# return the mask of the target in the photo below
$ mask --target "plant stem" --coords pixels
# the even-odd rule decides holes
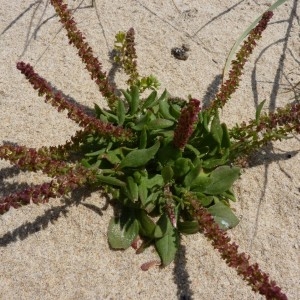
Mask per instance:
[[[97,58],[93,54],[92,48],[89,45],[85,40],[86,39],[83,35],[77,28],[76,23],[73,18],[70,12],[67,8],[67,4],[63,4],[63,0],[52,0],[50,1],[59,17],[60,17],[60,21],[63,25],[67,32],[67,36],[69,39],[69,43],[74,45],[78,50],[78,54],[86,66],[86,68],[90,73],[92,78],[97,84],[102,95],[107,99],[109,107],[112,109],[114,108],[116,104],[118,99],[114,92],[113,87],[109,83],[106,73],[101,70],[101,64]]]
[[[266,299],[270,299],[287,300],[287,297],[276,284],[275,282],[270,280],[268,274],[261,271],[257,263],[251,265],[249,262],[250,257],[244,253],[238,253],[238,245],[230,242],[231,240],[227,235],[218,225],[214,220],[212,215],[204,208],[199,205],[199,201],[190,194],[186,194],[186,200],[190,202],[192,209],[192,213],[203,230],[204,235],[212,242],[213,247],[220,252],[222,259],[224,259],[228,266],[235,268],[238,274],[251,286],[253,291],[258,292],[266,297]]]
[[[229,73],[229,78],[221,86],[220,90],[213,101],[211,105],[206,109],[213,111],[223,107],[231,97],[233,93],[237,90],[240,82],[243,69],[246,62],[256,45],[256,41],[260,39],[263,31],[265,30],[269,21],[273,15],[273,12],[267,10],[263,15],[260,21],[256,27],[251,30],[247,39],[243,44],[240,50],[236,55],[236,59],[231,62],[232,67]]]
[[[72,120],[76,122],[81,126],[91,133],[96,132],[102,136],[109,138],[114,138],[121,141],[130,140],[133,136],[132,132],[119,126],[115,126],[110,123],[106,123],[99,120],[86,114],[79,106],[70,102],[63,96],[61,92],[54,91],[54,90],[47,81],[35,73],[31,65],[23,62],[18,62],[17,67],[39,93],[40,96],[45,95],[46,99],[45,102],[50,102],[50,104],[58,109],[59,112],[65,109],[68,110],[68,117]]]

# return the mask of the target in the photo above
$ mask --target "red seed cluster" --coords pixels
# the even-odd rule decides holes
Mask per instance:
[[[70,102],[63,95],[60,91],[55,91],[46,80],[41,77],[35,72],[30,64],[26,64],[23,62],[18,62],[17,67],[26,77],[35,89],[38,90],[40,96],[45,95],[46,99],[45,101],[50,103],[50,104],[58,109],[58,111],[67,110],[68,112],[68,117],[72,120],[76,122],[87,130],[91,132],[95,131],[103,136],[109,137],[113,137],[119,139],[129,139],[132,137],[132,133],[128,130],[126,130],[121,127],[115,126],[110,123],[103,122],[96,118],[88,115],[84,112],[80,106]]]
[[[200,111],[200,101],[196,99],[190,99],[189,103],[181,110],[181,112],[177,126],[174,133],[174,146],[180,149],[183,150],[194,130],[194,125],[195,123],[198,119],[198,115]]]
[[[103,72],[101,68],[101,64],[98,59],[94,55],[92,49],[87,42],[84,42],[85,38],[81,32],[79,31],[73,18],[70,12],[67,8],[67,4],[63,4],[63,0],[51,0],[51,3],[55,9],[59,17],[61,22],[67,31],[67,35],[69,39],[69,44],[73,44],[78,50],[78,54],[86,66],[86,68],[90,73],[92,78],[97,84],[102,95],[108,100],[108,104],[111,108],[114,107],[117,102],[117,98],[112,87],[109,82],[105,72]]]
[[[229,266],[235,268],[240,276],[252,287],[253,291],[258,292],[266,297],[266,299],[270,299],[287,300],[287,297],[276,284],[274,281],[270,281],[268,274],[264,273],[256,263],[251,265],[249,261],[250,257],[244,253],[238,253],[238,244],[231,243],[231,239],[227,235],[224,230],[222,230],[214,220],[213,216],[203,207],[199,206],[199,201],[191,195],[186,195],[186,199],[190,202],[193,208],[194,214],[200,226],[203,230],[204,235],[212,242],[213,247],[219,251],[222,257]]]
[[[265,30],[269,21],[273,15],[273,12],[269,11],[263,14],[262,18],[258,24],[249,34],[248,38],[243,44],[240,50],[236,55],[236,60],[233,60],[231,64],[233,66],[229,72],[229,78],[222,85],[219,92],[216,96],[214,100],[209,108],[211,110],[216,110],[214,109],[222,108],[225,104],[230,98],[232,94],[236,91],[239,85],[241,78],[242,73],[243,75],[243,69],[246,62],[256,45],[256,41],[260,39],[263,31]]]

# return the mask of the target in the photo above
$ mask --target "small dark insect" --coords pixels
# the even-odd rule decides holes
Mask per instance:
[[[176,59],[183,60],[187,60],[188,56],[189,56],[187,52],[191,51],[190,50],[190,49],[189,45],[185,44],[183,44],[181,48],[179,47],[175,47],[171,49],[171,53]]]

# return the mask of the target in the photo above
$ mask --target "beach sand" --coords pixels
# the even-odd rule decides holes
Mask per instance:
[[[182,237],[180,251],[176,261],[164,269],[154,268],[145,273],[139,268],[143,263],[158,258],[152,248],[137,256],[133,249],[114,251],[109,248],[106,235],[108,223],[114,212],[99,193],[81,190],[63,199],[55,199],[44,205],[30,205],[17,210],[12,209],[0,218],[0,299],[195,299],[218,300],[264,299],[252,291],[233,269],[229,268],[202,234]],[[124,74],[113,69],[109,56],[116,32],[126,31],[131,27],[135,28],[139,71],[141,75],[155,74],[161,83],[161,92],[165,87],[172,95],[187,98],[189,94],[205,103],[213,98],[221,80],[222,70],[228,54],[237,37],[272,3],[268,1],[179,1],[145,0],[111,1],[96,0],[93,8],[90,0],[68,2],[72,8],[77,8],[74,14],[79,28],[84,34],[112,80],[121,88],[125,87]],[[69,46],[66,34],[48,1],[23,0],[19,1],[1,1],[0,18],[0,141],[35,147],[64,144],[78,129],[77,125],[66,117],[66,112],[59,113],[40,98],[16,67],[17,60],[31,63],[37,72],[75,101],[89,108],[95,104],[106,105],[73,47]],[[274,144],[255,156],[250,167],[243,170],[241,177],[234,186],[238,200],[233,206],[241,223],[228,233],[239,246],[240,250],[250,254],[252,262],[257,262],[292,300],[300,299],[299,233],[300,191],[300,145],[298,136]],[[221,118],[231,126],[254,117],[257,104],[266,99],[265,112],[293,101],[294,94],[286,90],[300,80],[300,48],[299,27],[300,3],[294,0],[287,2],[275,10],[275,15],[246,66],[240,87],[222,112]],[[0,161],[0,192],[2,196],[32,184],[41,183],[50,179],[40,173],[21,172],[5,161]],[[188,60],[177,60],[171,54],[172,47],[180,47],[185,42],[191,47]]]

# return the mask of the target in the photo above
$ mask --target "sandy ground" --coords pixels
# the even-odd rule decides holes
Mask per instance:
[[[182,248],[175,262],[164,269],[152,269],[147,272],[140,271],[140,264],[157,257],[151,249],[137,256],[132,249],[123,252],[110,250],[106,238],[107,225],[112,213],[112,208],[105,209],[105,200],[98,194],[84,191],[66,199],[56,199],[45,205],[36,206],[32,205],[11,211],[0,217],[0,299],[235,299],[261,299],[221,260],[208,241],[200,234],[182,238]],[[207,101],[212,98],[220,82],[220,76],[229,50],[240,33],[270,5],[272,1],[219,1],[169,1],[163,0],[95,1],[95,7],[90,6],[91,0],[69,2],[72,7],[81,6],[74,12],[79,28],[85,33],[89,42],[107,70],[120,87],[124,87],[122,74],[114,72],[108,58],[117,31],[135,27],[140,74],[155,74],[171,94],[182,97],[192,96]],[[51,5],[45,0],[1,1],[0,16],[0,142],[11,142],[32,147],[63,144],[78,128],[75,124],[43,102],[15,67],[16,61],[30,62],[39,74],[76,101],[88,107],[93,107],[93,103],[105,104],[73,48],[68,46],[68,41]],[[229,233],[237,243],[282,287],[290,299],[300,299],[299,230],[300,168],[299,135],[291,139],[276,143],[257,156],[250,168],[245,169],[235,188],[239,200],[234,206],[242,222]],[[258,103],[266,99],[265,111],[294,100],[292,92],[284,93],[290,84],[300,80],[300,47],[299,28],[300,2],[290,0],[276,10],[275,16],[247,65],[240,88],[222,114],[222,118],[231,125],[253,117]],[[48,179],[41,174],[20,172],[6,161],[0,161],[0,193],[4,195],[33,183],[40,183]],[[191,45],[189,60],[180,61],[171,56],[171,47],[180,47],[184,42]]]

